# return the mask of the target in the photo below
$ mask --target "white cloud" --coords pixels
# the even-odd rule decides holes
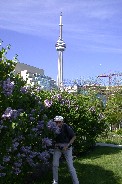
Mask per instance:
[[[69,40],[70,39],[78,48],[80,44],[81,46],[81,41],[87,45],[83,48],[92,48],[92,50],[103,49],[103,51],[121,52],[122,45],[121,44],[122,36],[121,32],[122,32],[121,24],[120,26],[122,16],[121,9],[122,1],[120,0],[88,0],[61,0],[63,1],[55,0],[43,0],[45,1],[35,0],[5,0],[0,3],[0,28],[11,30],[22,33],[38,35],[39,36],[56,36],[58,29],[59,17],[60,11],[63,11],[64,32],[65,39]],[[119,31],[120,35],[117,34],[117,31]]]

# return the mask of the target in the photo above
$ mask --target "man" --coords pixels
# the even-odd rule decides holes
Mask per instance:
[[[58,184],[58,174],[59,160],[62,154],[63,153],[65,157],[68,167],[70,174],[71,175],[73,184],[79,184],[79,183],[75,169],[73,165],[72,147],[72,144],[76,138],[74,131],[65,123],[63,121],[63,117],[61,116],[56,116],[54,119],[56,125],[60,131],[59,132],[56,137],[55,141],[55,145],[53,157],[53,184]]]

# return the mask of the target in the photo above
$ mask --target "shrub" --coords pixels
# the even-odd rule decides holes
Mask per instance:
[[[96,138],[100,134],[106,129],[107,125],[106,125],[104,116],[102,112],[102,110],[101,101],[97,99],[90,95],[84,96],[86,95],[79,95],[69,94],[65,92],[59,92],[53,91],[50,95],[45,101],[45,105],[47,106],[47,111],[46,113],[50,119],[52,119],[57,115],[61,115],[64,117],[64,121],[68,124],[73,127],[74,131],[76,132],[77,138],[74,145],[75,149],[75,153],[78,154],[89,149],[89,148],[94,146]]]
[[[52,140],[48,138],[47,123],[48,119],[45,113],[45,107],[42,100],[37,96],[36,96],[31,88],[27,88],[24,81],[18,75],[14,75],[14,68],[16,64],[15,62],[6,58],[5,55],[7,53],[6,49],[1,48],[0,53],[0,108],[0,130],[1,136],[0,143],[1,147],[0,162],[0,168],[1,172],[0,175],[1,179],[1,183],[22,183],[24,178],[27,174],[29,172],[33,171],[36,166],[46,164],[50,161],[50,147],[52,143]]]
[[[121,129],[119,129],[115,132],[119,135],[122,135],[122,127]]]

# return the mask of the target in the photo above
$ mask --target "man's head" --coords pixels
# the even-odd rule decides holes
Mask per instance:
[[[58,127],[61,127],[63,124],[63,120],[65,119],[61,116],[56,116],[54,119],[55,122]]]

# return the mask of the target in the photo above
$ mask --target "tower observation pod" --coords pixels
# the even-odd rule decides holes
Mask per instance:
[[[58,69],[57,84],[58,88],[61,89],[63,88],[63,51],[65,51],[66,45],[64,41],[63,42],[62,33],[62,26],[63,28],[62,19],[62,13],[61,11],[60,18],[60,22],[59,26],[60,30],[59,28],[60,32],[59,33],[59,38],[55,45],[56,49],[58,52]]]

